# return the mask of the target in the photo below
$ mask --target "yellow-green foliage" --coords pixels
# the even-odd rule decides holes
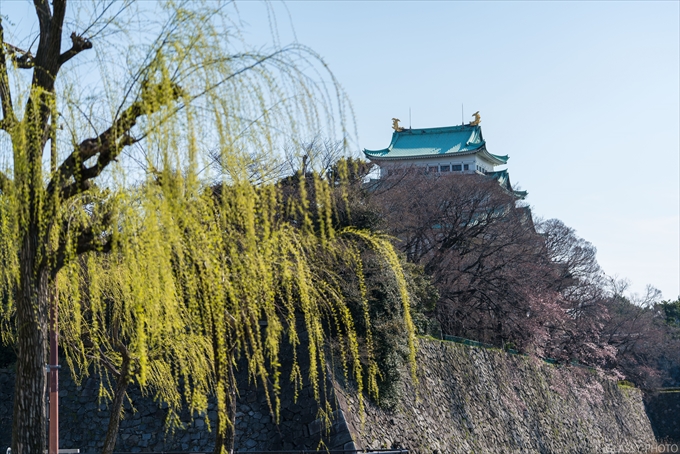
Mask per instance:
[[[385,259],[395,276],[397,286],[403,306],[404,320],[408,342],[409,360],[412,379],[416,380],[416,352],[415,345],[416,339],[415,328],[411,317],[410,308],[410,300],[407,283],[397,254],[387,238],[364,231],[348,228],[344,232],[358,237],[367,243]]]
[[[10,321],[11,314],[13,313],[13,290],[17,287],[19,269],[18,260],[18,256],[16,247],[18,238],[17,231],[17,226],[12,215],[13,209],[12,205],[16,202],[10,198],[0,195],[0,313],[0,342],[10,343],[12,339],[14,331],[11,326]]]
[[[105,353],[117,368],[121,362],[117,342],[123,342],[135,357],[135,380],[163,393],[160,397],[176,411],[181,403],[178,392],[180,380],[186,384],[185,396],[194,410],[205,411],[207,391],[216,392],[219,410],[226,413],[225,397],[234,384],[223,373],[242,354],[250,376],[261,383],[266,392],[273,388],[272,409],[278,414],[277,392],[281,389],[279,352],[284,341],[290,343],[297,354],[301,328],[306,331],[309,344],[301,346],[310,361],[309,377],[316,399],[321,399],[320,387],[327,369],[326,346],[329,334],[328,324],[335,326],[343,362],[361,391],[367,383],[368,392],[377,394],[376,378],[380,372],[372,353],[372,341],[361,259],[352,241],[366,242],[380,253],[395,273],[401,294],[411,350],[413,346],[413,330],[409,315],[409,303],[401,269],[389,241],[369,232],[348,229],[335,235],[329,221],[320,233],[303,224],[302,229],[286,223],[276,186],[256,187],[247,183],[193,191],[187,189],[185,180],[165,174],[161,183],[150,182],[131,195],[119,196],[115,202],[119,214],[115,228],[119,239],[110,254],[92,253],[85,259],[71,260],[58,279],[63,311],[70,315],[62,325],[71,357],[82,369],[91,362],[101,370],[96,361]],[[339,254],[355,268],[363,297],[368,364],[365,377],[353,320],[332,270],[319,268],[317,254]],[[290,378],[299,388],[303,379],[296,363]],[[316,193],[331,197],[317,189],[326,183],[317,177]],[[296,322],[296,313],[302,315],[302,325]]]
[[[618,382],[618,386],[622,388],[635,388],[635,385],[629,381],[627,380],[619,380]]]

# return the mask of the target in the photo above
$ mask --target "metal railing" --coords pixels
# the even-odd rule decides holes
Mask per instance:
[[[80,454],[80,449],[60,449],[58,454]],[[12,454],[12,448],[7,448],[7,450],[6,454]],[[48,450],[43,451],[47,454]]]
[[[234,454],[409,454],[409,449],[396,448],[398,449],[368,449],[314,450],[290,450],[268,451],[234,451]],[[160,451],[159,452],[155,452],[152,454],[212,454],[212,451]],[[140,454],[129,452],[117,451],[113,454]]]
[[[456,336],[444,335],[444,340],[458,343],[470,346],[480,347],[487,348],[499,348],[494,345],[482,342],[472,340]]]
[[[57,454],[79,454],[81,450],[77,449],[59,449]],[[6,454],[11,454],[11,448],[7,447]],[[44,453],[47,454],[49,450],[44,450]]]
[[[458,343],[469,346],[491,349],[501,349],[501,347],[491,344],[455,336],[449,335],[443,335],[443,340]],[[519,352],[518,350],[511,348],[502,348],[502,350],[509,354],[524,356],[529,356],[525,353]],[[594,371],[596,368],[583,364],[579,363],[576,361],[570,361],[568,364],[572,366],[584,368]],[[540,359],[549,364],[554,365],[561,365],[556,359],[545,357],[539,357]]]

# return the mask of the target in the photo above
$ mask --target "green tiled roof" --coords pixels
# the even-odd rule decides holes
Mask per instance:
[[[507,170],[500,170],[502,171],[491,172],[487,173],[488,176],[498,181],[501,186],[515,195],[518,199],[525,199],[528,194],[528,191],[517,191],[512,188],[509,177],[509,174]]]
[[[480,151],[493,160],[498,161],[496,165],[505,164],[509,157],[490,154],[486,149],[480,126],[462,125],[456,126],[433,128],[407,129],[394,132],[389,146],[381,150],[364,150],[364,154],[369,158],[391,160],[434,157],[446,157],[459,154],[472,154]]]

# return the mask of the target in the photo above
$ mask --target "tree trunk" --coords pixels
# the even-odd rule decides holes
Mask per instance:
[[[226,381],[226,385],[217,383],[225,388],[224,394],[225,398],[226,413],[225,417],[218,412],[217,419],[217,427],[214,454],[233,454],[235,441],[235,426],[237,391],[233,364],[231,355],[227,355],[228,360],[225,366],[225,371],[224,376],[218,378],[218,381]]]
[[[28,229],[23,239],[20,260],[20,286],[16,303],[16,321],[18,345],[16,380],[13,414],[12,443],[12,453],[17,454],[42,454],[46,448],[46,372],[45,374],[48,323],[47,312],[49,303],[48,288],[49,274],[46,269],[35,269],[38,234],[32,229]]]
[[[103,449],[101,454],[112,454],[116,444],[122,412],[123,403],[127,388],[130,382],[130,368],[129,370],[130,361],[129,357],[124,355],[119,377],[117,381],[116,389],[114,395],[114,399],[111,406],[109,423]]]

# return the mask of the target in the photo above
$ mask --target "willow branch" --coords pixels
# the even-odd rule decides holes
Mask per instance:
[[[40,31],[38,48],[36,53],[32,84],[32,89],[39,88],[51,93],[54,89],[55,82],[59,68],[58,63],[61,52],[62,31],[66,5],[66,0],[52,0],[52,12],[50,12],[50,6],[46,0],[34,0],[35,10],[40,22]],[[49,113],[42,102],[41,105],[41,122],[45,122]]]
[[[12,184],[12,180],[8,177],[2,172],[0,172],[0,193],[5,194]]]
[[[13,108],[9,83],[6,61],[4,37],[4,30],[2,24],[2,20],[0,17],[0,103],[3,116],[2,120],[0,122],[0,129],[9,130],[16,120]]]
[[[62,163],[48,185],[48,193],[53,195],[56,190],[60,190],[60,195],[65,199],[73,196],[86,190],[91,180],[99,176],[104,169],[119,156],[123,148],[138,142],[130,135],[130,131],[136,124],[140,117],[153,114],[162,108],[180,97],[181,90],[177,85],[173,86],[169,98],[160,84],[155,86],[143,88],[141,98],[128,107],[114,122],[112,126],[97,137],[84,140],[79,145]],[[97,161],[90,167],[83,165],[87,160],[98,155]],[[72,177],[73,181],[69,183]]]
[[[33,74],[33,80],[32,85],[44,88],[54,84],[50,81],[56,74],[49,76],[45,73],[48,69],[45,64],[49,55],[50,47],[50,25],[52,18],[50,7],[47,0],[34,0],[35,11],[39,21],[39,40],[35,58],[33,60],[35,67]]]
[[[63,23],[65,15],[66,5],[66,0],[53,0],[52,4],[53,6],[53,16],[50,22],[50,38],[51,50],[60,51]]]
[[[76,241],[75,255],[78,256],[90,252],[95,252],[109,253],[112,249],[112,236],[108,234],[95,235],[91,229],[87,229],[86,231],[81,232]],[[57,252],[55,261],[51,268],[51,273],[54,278],[58,272],[66,263],[67,259],[66,246],[61,244]]]
[[[21,69],[32,69],[35,65],[35,57],[30,51],[26,51],[9,43],[4,44],[8,51],[8,56],[13,59],[16,66]]]
[[[84,37],[73,32],[70,36],[72,43],[72,47],[68,50],[59,56],[58,63],[59,67],[60,67],[69,60],[84,50],[91,49],[93,46],[90,40]]]
[[[99,351],[99,355],[95,356],[94,354],[89,357],[96,360],[100,360],[106,369],[113,375],[116,380],[121,377],[121,373],[116,367],[109,359],[105,352],[100,347]]]
[[[53,90],[55,80],[60,67],[59,62],[61,55],[61,48],[63,25],[66,7],[66,0],[52,0],[53,14],[49,24],[49,32],[48,39],[45,43],[47,48],[39,48],[38,53],[41,69],[45,71],[46,75],[50,75],[49,81],[50,85],[46,85],[43,87]]]
[[[49,26],[52,16],[50,9],[49,4],[47,0],[34,0],[34,5],[37,16],[39,21],[41,40],[46,39],[49,33]]]
[[[112,247],[112,236],[109,231],[113,222],[113,213],[108,210],[101,218],[100,222],[94,223],[83,229],[75,233],[74,249],[74,255],[77,256],[90,252],[98,252],[107,253],[111,251]],[[62,228],[62,233],[56,253],[56,258],[51,268],[52,275],[55,276],[61,268],[65,265],[68,258],[68,252],[67,235],[69,235],[68,226],[64,225]]]

